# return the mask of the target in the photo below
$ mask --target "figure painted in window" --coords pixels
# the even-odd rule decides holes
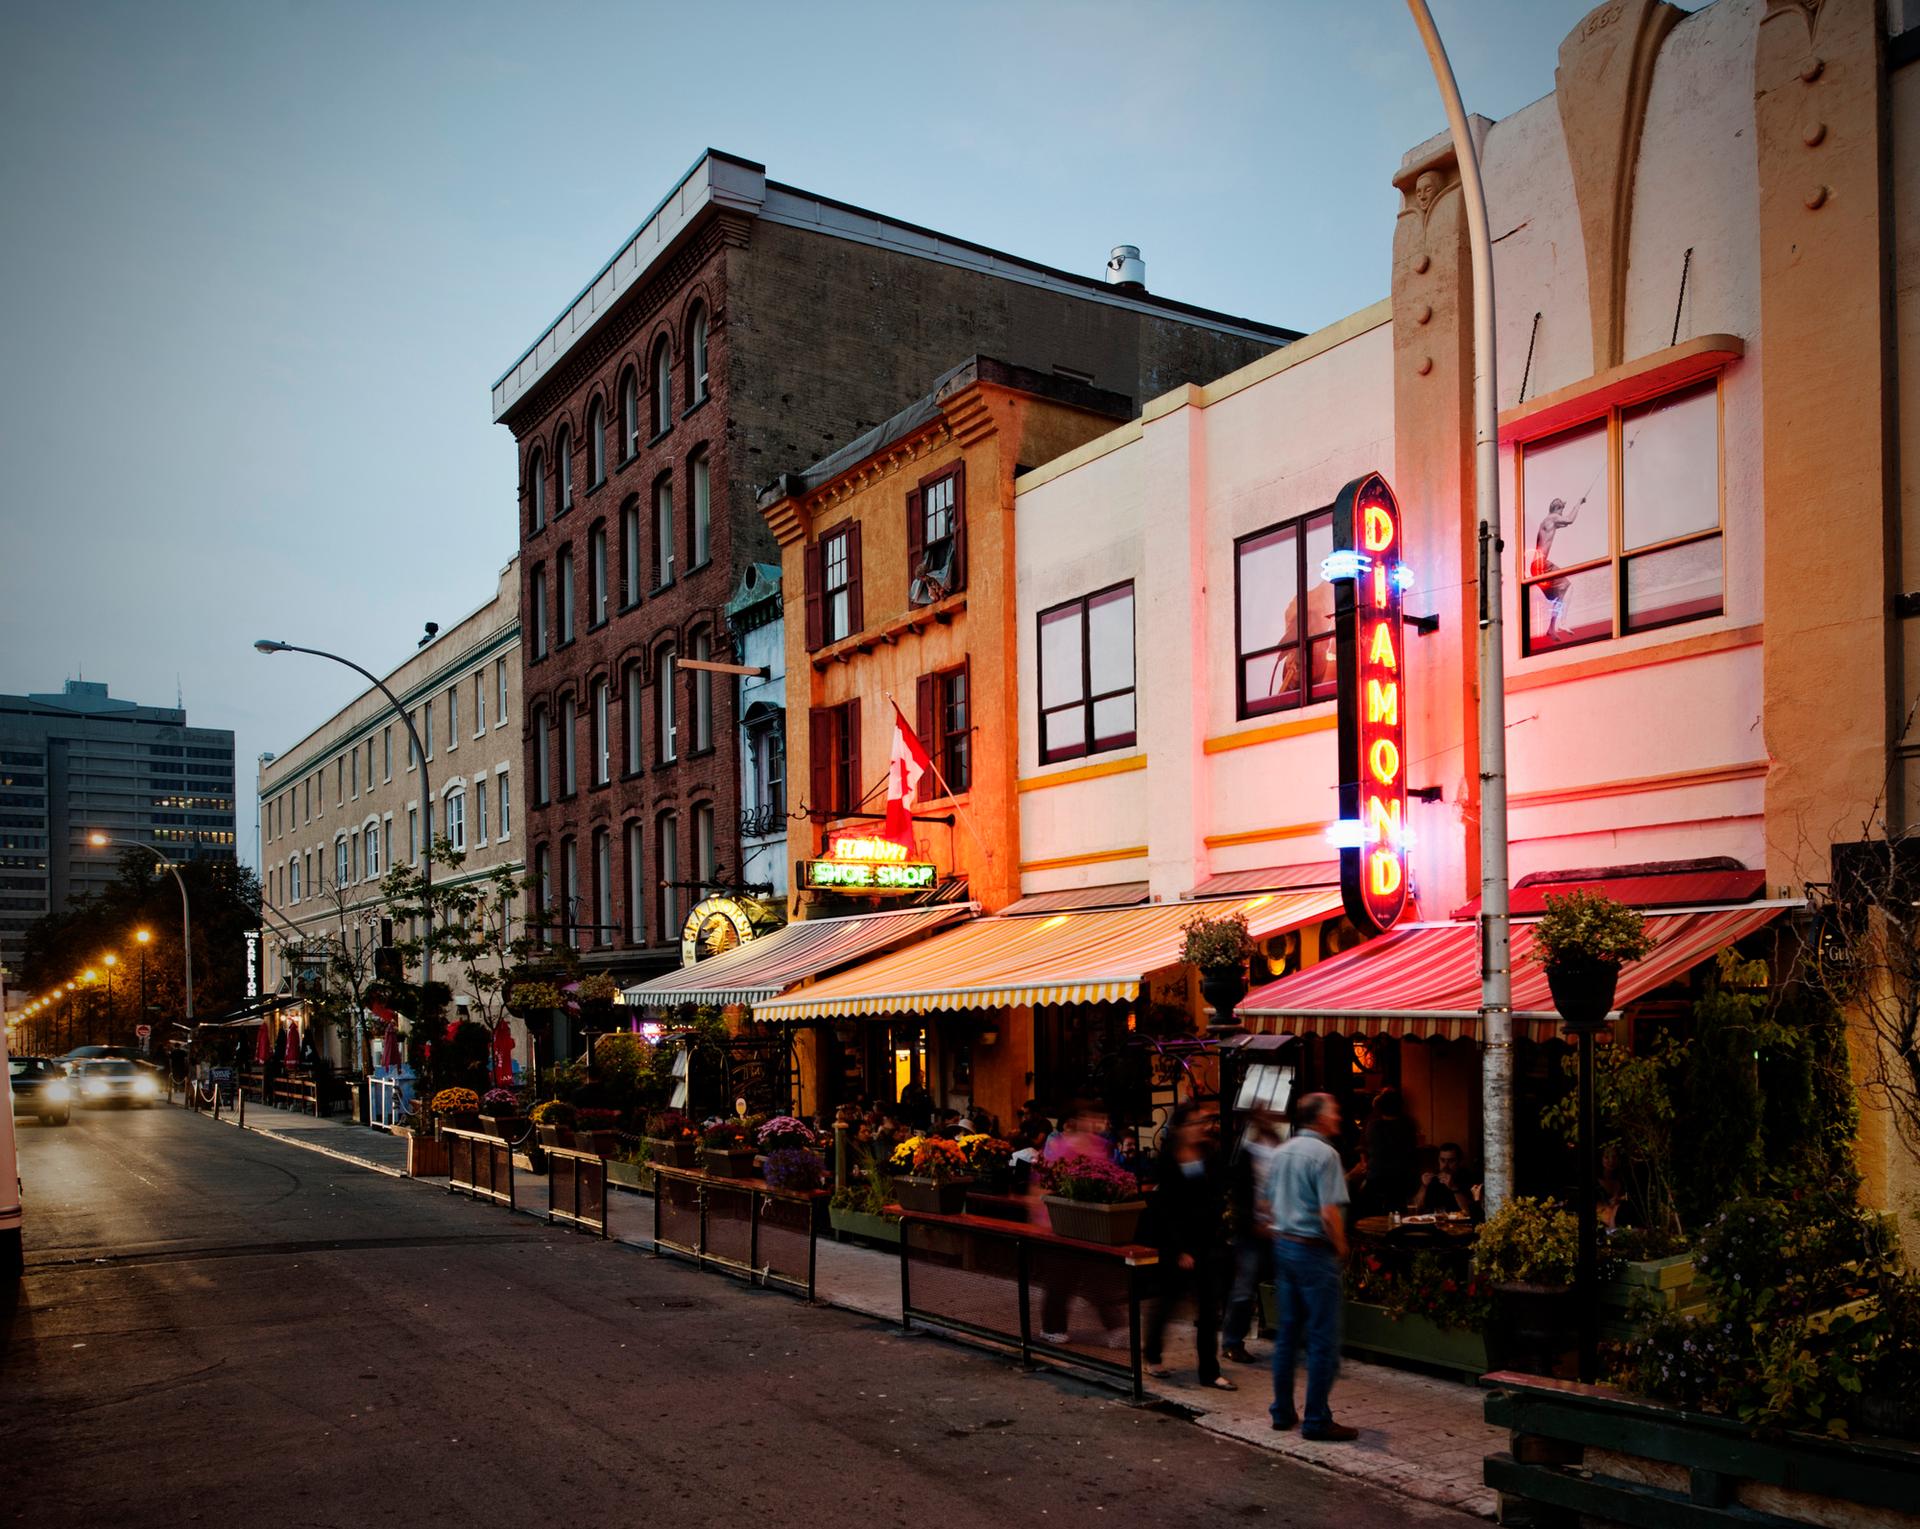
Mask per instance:
[[[1573,581],[1568,577],[1541,578],[1555,571],[1556,566],[1551,559],[1552,548],[1558,532],[1576,523],[1584,497],[1569,508],[1564,498],[1556,497],[1550,502],[1547,513],[1538,526],[1528,569],[1529,579],[1541,580],[1535,586],[1546,602],[1549,615],[1548,627],[1540,636],[1543,643],[1563,641],[1567,597]]]

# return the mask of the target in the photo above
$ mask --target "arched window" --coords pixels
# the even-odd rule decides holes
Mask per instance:
[[[664,588],[673,582],[675,561],[673,495],[671,476],[664,473],[655,483],[652,527],[655,588]]]
[[[590,530],[588,543],[589,579],[589,618],[591,627],[601,625],[608,619],[607,548],[605,522],[597,522]]]
[[[545,705],[538,705],[533,709],[532,722],[534,753],[534,798],[537,805],[546,805],[551,801],[550,778],[551,730],[549,713]]]
[[[590,407],[588,424],[589,432],[588,457],[590,486],[597,486],[606,480],[605,450],[605,427],[604,408],[600,399],[596,398]]]
[[[558,642],[562,647],[572,642],[575,636],[575,598],[573,564],[570,546],[562,550],[558,560],[558,613],[559,621]]]
[[[577,949],[580,945],[580,927],[583,911],[580,900],[579,869],[576,841],[570,837],[561,840],[561,915],[564,942]]]
[[[630,498],[620,510],[621,604],[623,609],[633,606],[641,597],[641,568],[642,546],[641,513],[638,498]]]
[[[709,390],[708,341],[708,316],[704,305],[695,305],[689,320],[688,347],[689,403],[694,404],[706,399]]]
[[[535,883],[533,891],[535,912],[539,925],[539,939],[542,944],[552,944],[552,933],[555,891],[553,883],[551,846],[542,843],[535,852]]]
[[[650,367],[653,397],[653,433],[656,437],[667,432],[672,423],[673,408],[670,357],[667,339],[662,335],[653,348]]]
[[[301,882],[301,863],[297,854],[289,862],[288,874],[289,900],[291,904],[298,904],[302,899]]]
[[[660,762],[665,763],[677,759],[677,724],[674,694],[675,652],[672,644],[662,646],[656,657],[654,678],[658,713],[656,732]]]
[[[692,748],[697,753],[711,748],[713,743],[712,692],[712,672],[695,668],[692,672]],[[702,630],[693,639],[693,658],[703,661],[710,661],[712,656],[712,641],[709,632]]]
[[[691,511],[691,567],[698,567],[705,564],[711,556],[711,494],[709,460],[704,449],[692,455],[689,464]]]
[[[529,526],[531,531],[538,531],[544,526],[546,519],[544,481],[544,458],[537,446],[528,456],[526,470],[525,495],[528,505]]]
[[[370,824],[363,830],[363,869],[365,877],[369,881],[378,879],[382,873],[381,866],[380,831],[378,824]]]
[[[466,807],[464,790],[456,788],[445,794],[443,807],[444,821],[444,833],[454,851],[464,853],[467,847],[466,836]]]
[[[529,590],[530,619],[533,657],[536,661],[548,657],[550,636],[546,571],[544,564],[536,564],[531,571]],[[409,740],[409,768],[412,768],[415,752]]]
[[[351,878],[349,845],[347,836],[343,833],[336,836],[335,846],[334,887],[338,889],[348,886]]]
[[[620,400],[623,460],[630,460],[637,455],[640,445],[640,406],[638,378],[633,371],[629,370],[622,375],[620,385]]]
[[[575,733],[577,729],[577,704],[570,694],[562,700],[560,710],[560,789],[563,796],[573,796],[577,789]]]
[[[644,676],[641,663],[629,662],[623,670],[623,713],[625,740],[624,770],[630,774],[637,773],[644,768],[642,749],[643,686]]]
[[[609,690],[605,678],[596,678],[592,685],[590,711],[590,759],[594,784],[603,785],[609,781]]]
[[[644,946],[647,942],[647,927],[645,917],[645,864],[641,823],[631,820],[625,827],[625,860],[627,905],[626,910],[627,936],[631,945]]]
[[[661,944],[675,943],[680,938],[680,888],[674,884],[680,880],[678,849],[677,818],[669,811],[660,815],[656,822],[655,839],[658,889],[657,906],[659,911],[658,938]]]
[[[565,513],[573,507],[572,441],[570,427],[563,425],[556,436],[556,467],[557,513]]]
[[[612,902],[612,872],[610,836],[606,828],[597,828],[593,835],[594,919],[593,944],[600,949],[613,945],[615,933]]]
[[[704,896],[717,871],[717,843],[715,831],[715,811],[712,802],[699,802],[693,806],[693,878],[701,883],[700,895]]]

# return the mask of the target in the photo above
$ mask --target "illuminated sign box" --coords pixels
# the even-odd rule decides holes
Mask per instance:
[[[930,889],[936,883],[936,868],[933,863],[898,860],[880,861],[833,857],[800,862],[802,888],[810,889],[878,893],[900,893]]]

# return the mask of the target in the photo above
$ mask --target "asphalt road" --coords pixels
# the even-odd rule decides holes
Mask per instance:
[[[1237,1521],[1284,1525],[1473,1525],[1479,1522],[1263,1453],[1059,1377],[1025,1374],[995,1357],[768,1292],[357,1168],[173,1109],[77,1115],[68,1129],[20,1124],[29,1265],[0,1356],[0,1521],[60,1525],[517,1526],[818,1524],[1000,1529]]]

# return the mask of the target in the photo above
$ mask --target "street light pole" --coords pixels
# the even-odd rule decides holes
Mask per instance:
[[[98,831],[88,834],[88,842],[95,847],[114,847],[138,849],[152,855],[158,864],[172,875],[179,889],[182,906],[182,932],[185,1018],[190,1031],[194,1023],[194,988],[191,941],[190,904],[186,885],[176,866],[155,847],[139,841],[115,838]]]
[[[1483,1095],[1483,1191],[1487,1212],[1496,1211],[1512,1194],[1513,1154],[1512,1127],[1513,1056],[1508,865],[1502,557],[1499,504],[1494,282],[1489,221],[1479,159],[1454,73],[1426,0],[1407,0],[1443,101],[1460,176],[1472,264],[1475,458],[1475,486],[1479,557],[1479,716]]]
[[[254,647],[259,653],[296,652],[329,659],[360,674],[382,693],[398,715],[411,741],[420,772],[422,804],[422,909],[424,928],[422,949],[421,1005],[423,1021],[428,987],[431,983],[433,919],[431,900],[433,803],[427,751],[410,715],[384,681],[359,664],[334,653],[274,640],[255,640]]]

